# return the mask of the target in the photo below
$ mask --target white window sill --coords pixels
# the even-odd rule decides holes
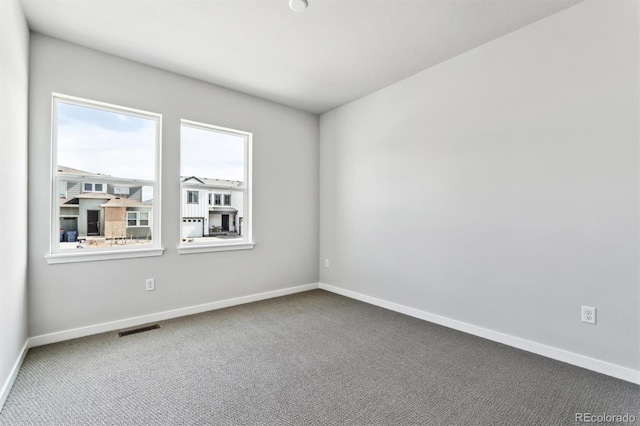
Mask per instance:
[[[98,261],[120,259],[162,256],[165,248],[145,248],[143,249],[136,249],[92,251],[85,251],[81,253],[58,253],[45,256],[48,264],[70,263]]]
[[[200,244],[184,245],[178,246],[178,250],[179,254],[189,254],[211,252],[227,251],[240,250],[244,250],[253,249],[256,243],[252,242],[239,242],[237,243],[215,244]]]

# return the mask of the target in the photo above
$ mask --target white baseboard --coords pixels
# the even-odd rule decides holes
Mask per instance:
[[[635,370],[561,349],[506,334],[442,316],[412,308],[327,284],[319,283],[319,288],[354,299],[447,327],[490,340],[540,355],[633,383],[640,384],[640,371]]]
[[[24,360],[26,355],[29,348],[29,339],[27,339],[24,344],[21,351],[19,356],[15,362],[9,375],[5,382],[0,390],[0,411],[1,411],[7,398]]]
[[[125,319],[78,328],[42,335],[31,337],[28,342],[28,347],[34,347],[43,345],[101,333],[111,331],[132,327],[153,322],[160,321],[204,312],[248,303],[287,295],[311,290],[319,288],[319,283],[313,283],[304,285],[266,292],[230,299],[177,309]]]

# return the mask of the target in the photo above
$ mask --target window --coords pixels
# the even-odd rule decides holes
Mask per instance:
[[[139,226],[148,227],[149,225],[150,216],[149,212],[140,212],[139,215]]]
[[[198,191],[187,191],[187,202],[192,204],[196,204],[198,203],[199,193]]]
[[[150,212],[137,211],[127,211],[127,227],[148,227],[149,225]]]
[[[58,185],[59,191],[59,198],[66,198],[67,196],[67,183],[68,182],[60,180],[62,181],[59,181],[59,187]]]
[[[138,226],[138,213],[136,212],[127,212],[127,226],[129,227],[133,227]]]
[[[208,195],[208,204],[211,205],[212,205],[212,195],[210,192]]]
[[[56,263],[161,255],[159,213],[160,209],[159,190],[160,139],[161,115],[64,95],[53,94],[52,162],[53,168],[52,183],[56,196],[52,198],[52,219],[51,240],[51,253],[47,258],[50,263]]]
[[[252,135],[249,133],[186,120],[181,121],[181,189],[183,196],[181,210],[182,236],[179,250],[180,254],[207,251],[248,249],[253,247],[251,224],[251,157]],[[208,205],[192,205],[191,191],[204,190],[213,195],[213,202]],[[189,218],[199,218],[195,224],[189,222]]]
[[[101,183],[84,183],[83,186],[83,192],[94,192],[103,193],[105,192],[104,185]]]

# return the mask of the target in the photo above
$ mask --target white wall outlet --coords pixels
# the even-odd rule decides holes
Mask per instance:
[[[582,306],[581,313],[581,318],[582,322],[593,324],[596,324],[596,307]]]
[[[329,268],[330,267],[330,263],[329,259],[325,259],[324,264],[326,268]]]
[[[155,279],[151,278],[150,279],[146,279],[146,291],[151,291],[155,289]]]

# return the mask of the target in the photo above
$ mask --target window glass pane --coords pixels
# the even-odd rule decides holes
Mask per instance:
[[[137,212],[127,212],[127,226],[132,226],[130,227],[137,226],[137,222],[138,214]]]
[[[67,182],[65,181],[60,181],[59,184],[59,197],[62,198],[66,198],[67,186]]]
[[[100,174],[115,177],[155,180],[155,162],[156,120],[132,115],[104,110],[97,107],[82,106],[59,101],[57,113],[58,117],[57,154],[58,164],[93,174]]]
[[[56,252],[75,251],[79,248],[104,250],[126,246],[154,245],[151,229],[151,215],[155,206],[153,191],[156,180],[156,154],[158,118],[152,114],[136,113],[117,107],[104,107],[88,101],[72,101],[56,95],[54,104],[56,109],[55,156],[57,163],[53,178],[57,180],[62,195],[62,181],[66,182],[66,197],[57,199],[58,205],[54,205],[55,213],[60,219],[60,241],[53,246]],[[144,213],[146,225],[141,225],[139,213]]]
[[[188,202],[181,205],[182,217],[182,244],[205,242],[210,243],[224,243],[243,239],[241,224],[244,217],[245,177],[245,147],[247,139],[244,134],[213,128],[188,125],[183,124],[181,128],[181,187],[187,194],[197,188],[200,192],[207,195],[213,202],[203,206],[188,205],[191,199],[187,195]],[[192,222],[186,221],[187,218],[196,219]]]

